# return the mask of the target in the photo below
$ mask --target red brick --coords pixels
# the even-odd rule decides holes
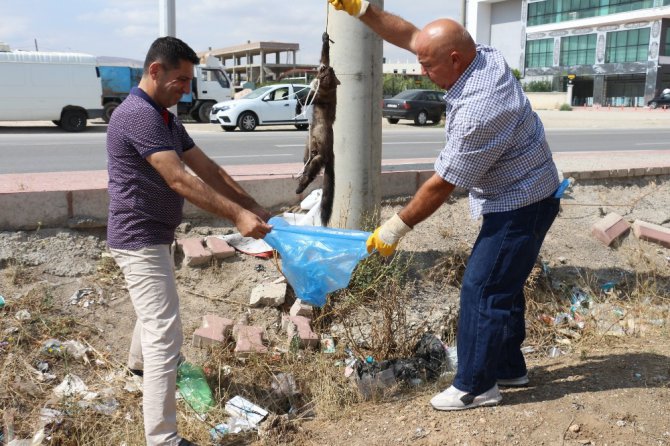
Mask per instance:
[[[264,329],[261,327],[242,325],[235,325],[233,328],[233,335],[236,341],[236,346],[234,351],[241,356],[245,356],[254,353],[265,353],[268,351],[267,347],[263,345]]]
[[[177,240],[177,243],[181,249],[184,255],[184,262],[189,266],[195,266],[209,263],[212,256],[211,252],[205,249],[200,238],[190,238],[186,239],[181,239]]]
[[[234,324],[232,320],[223,318],[213,315],[205,315],[203,317],[202,326],[194,331],[192,342],[192,346],[202,348],[211,345],[223,343],[227,342],[231,334],[232,328]]]
[[[627,234],[630,228],[630,224],[619,215],[615,213],[610,213],[592,226],[591,232],[593,236],[607,246],[609,246],[617,240]]]
[[[235,255],[235,249],[230,246],[226,241],[214,236],[210,236],[205,239],[206,246],[212,253],[216,259],[224,259]]]
[[[639,239],[662,245],[667,248],[670,248],[670,229],[662,226],[646,222],[639,220],[635,220],[633,224],[633,234]]]
[[[288,335],[289,341],[297,335],[300,341],[300,347],[317,347],[319,344],[319,337],[312,330],[310,326],[310,319],[302,316],[286,316],[282,316],[288,321],[286,330]]]

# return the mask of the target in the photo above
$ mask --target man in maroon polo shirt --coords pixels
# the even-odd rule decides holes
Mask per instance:
[[[203,209],[234,222],[242,235],[262,239],[272,228],[265,222],[271,215],[242,189],[224,170],[197,147],[179,120],[166,109],[177,104],[182,95],[189,92],[195,64],[200,63],[196,53],[180,39],[163,36],[152,43],[146,57],[143,76],[139,84],[115,111],[108,126],[107,141],[109,185],[108,247],[124,274],[137,319],[131,344],[128,365],[130,369],[144,372],[143,412],[147,445],[193,445],[177,435],[175,391],[177,368],[183,339],[171,248],[175,229],[181,221],[184,198]],[[186,172],[185,164],[198,176]]]

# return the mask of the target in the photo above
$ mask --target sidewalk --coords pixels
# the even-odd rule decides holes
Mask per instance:
[[[99,226],[104,225],[107,212],[107,171],[101,171],[0,175],[0,208],[11,211],[0,214],[0,230],[33,229],[39,227],[68,226],[74,220],[86,220],[88,225]],[[577,180],[634,177],[653,175],[670,175],[670,150],[649,150],[618,152],[563,152],[554,154],[555,162],[565,177],[572,177]],[[670,128],[670,110],[576,109],[572,111],[538,111],[547,129],[595,128],[604,129]],[[294,194],[296,181],[294,175],[302,169],[302,164],[270,164],[266,165],[229,166],[225,169],[264,206],[271,208],[298,202],[302,197]],[[383,197],[412,195],[421,184],[433,174],[432,167],[435,159],[420,158],[383,161],[381,188]],[[191,131],[222,131],[217,125],[188,123],[186,127]],[[185,217],[204,216],[203,212],[187,203],[185,210]],[[414,129],[412,123],[392,125],[384,121],[383,128]],[[94,123],[95,131],[104,131],[103,125]],[[320,186],[318,180],[303,195]],[[53,124],[41,123],[42,128]],[[39,125],[26,125],[26,127],[39,127]]]

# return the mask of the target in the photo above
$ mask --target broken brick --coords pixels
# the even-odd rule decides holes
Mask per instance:
[[[184,255],[184,262],[189,266],[196,266],[209,263],[212,256],[211,252],[205,249],[200,238],[189,238],[185,239],[181,239],[177,240],[177,244],[181,249]]]
[[[599,221],[592,226],[591,232],[593,236],[607,246],[609,246],[617,240],[627,234],[630,228],[630,224],[619,215],[615,213],[609,213]]]
[[[235,249],[233,248],[224,240],[214,236],[210,236],[205,238],[205,242],[208,249],[212,252],[213,256],[217,259],[224,259],[235,255]]]
[[[234,322],[229,319],[219,317],[215,315],[204,315],[201,327],[195,330],[192,341],[192,346],[202,348],[207,346],[226,342],[230,336]]]
[[[667,248],[670,248],[670,229],[662,226],[646,222],[639,220],[635,220],[633,224],[633,234],[639,239],[662,245]]]
[[[286,283],[280,283],[278,284],[261,284],[255,287],[252,291],[250,299],[250,304],[252,307],[257,306],[268,306],[277,307],[284,304],[287,287]]]
[[[312,330],[310,326],[310,319],[302,316],[289,316],[283,315],[283,326],[285,325],[289,340],[289,341],[297,336],[301,347],[317,347],[319,344],[319,337]]]
[[[235,325],[233,328],[233,336],[236,341],[235,353],[244,356],[254,353],[265,353],[268,351],[267,347],[263,345],[264,329],[261,327],[242,325]]]
[[[310,305],[304,304],[300,299],[296,299],[289,312],[290,316],[303,316],[311,319],[313,312],[313,307]]]

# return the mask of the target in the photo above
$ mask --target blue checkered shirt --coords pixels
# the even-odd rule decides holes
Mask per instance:
[[[533,110],[518,81],[514,76],[499,51],[489,46],[477,45],[476,57],[467,69],[445,95],[447,103],[445,129],[448,141],[435,162],[435,170],[445,181],[469,190],[470,211],[473,220],[486,213],[509,211],[540,201],[553,193],[559,185],[558,173],[549,148],[541,121]]]

